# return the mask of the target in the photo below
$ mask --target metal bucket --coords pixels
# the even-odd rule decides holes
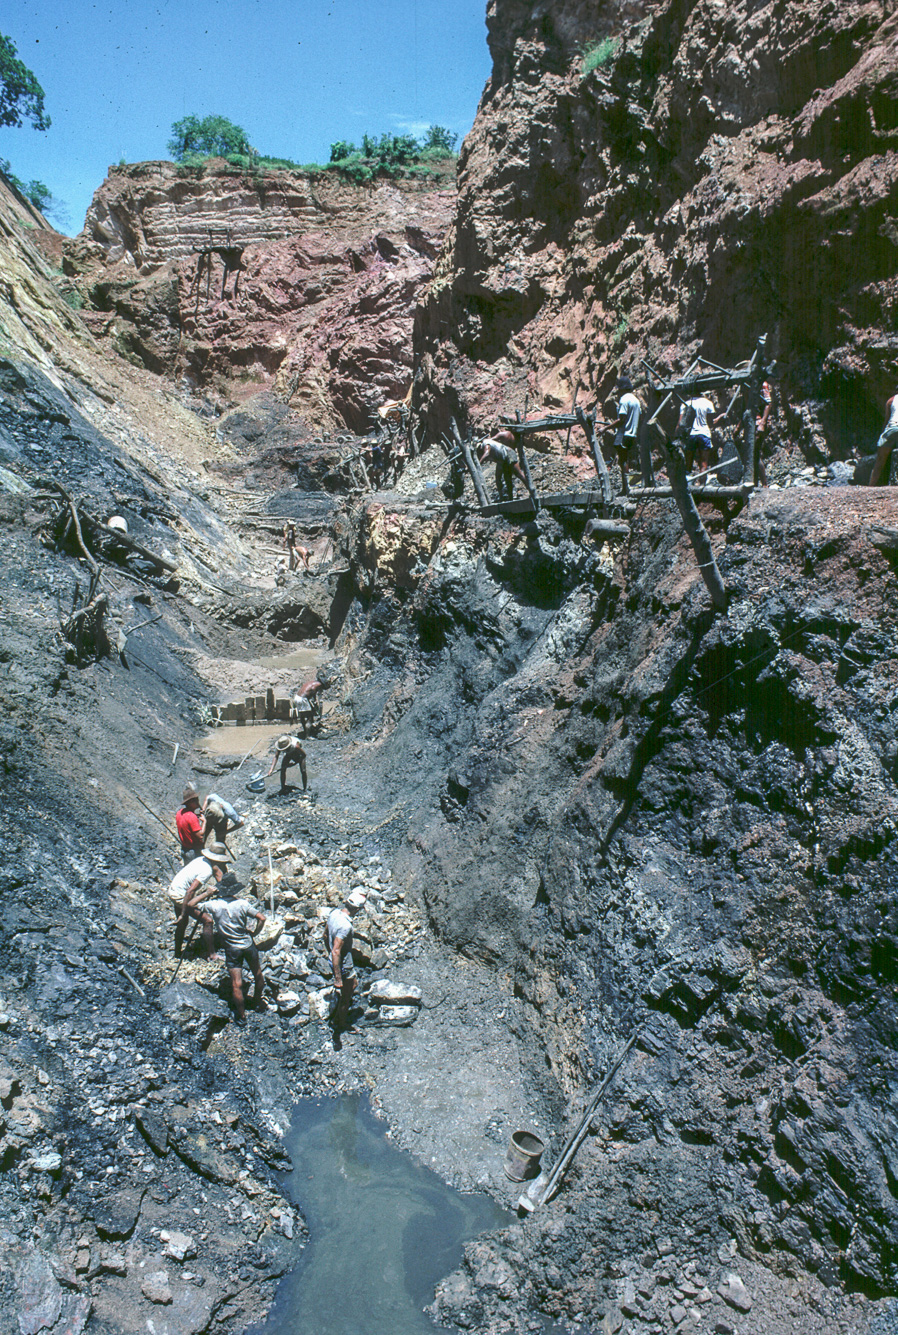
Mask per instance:
[[[530,1132],[518,1130],[511,1136],[503,1167],[507,1177],[513,1181],[520,1182],[537,1176],[540,1170],[539,1163],[545,1148],[544,1144],[537,1136]]]
[[[247,791],[254,793],[260,793],[265,791],[265,776],[262,771],[257,771],[245,785]]]

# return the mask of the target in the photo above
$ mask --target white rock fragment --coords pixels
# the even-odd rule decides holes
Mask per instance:
[[[748,1293],[742,1280],[736,1273],[729,1272],[722,1284],[718,1286],[717,1292],[730,1306],[746,1314],[752,1307],[752,1300]]]

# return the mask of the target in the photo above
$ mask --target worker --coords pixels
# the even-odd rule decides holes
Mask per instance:
[[[299,738],[292,735],[285,734],[278,738],[275,745],[275,751],[270,769],[265,777],[269,777],[273,774],[279,759],[281,768],[281,794],[287,791],[286,773],[289,767],[298,763],[303,783],[303,791],[307,791],[306,753]]]
[[[175,956],[180,957],[188,920],[202,921],[198,905],[215,891],[227,869],[228,853],[221,843],[212,843],[198,856],[181,869],[171,881],[168,891],[169,898],[177,918],[175,934]],[[207,957],[213,953],[213,942],[211,925],[203,924],[205,952]]]
[[[256,1010],[267,1009],[264,997],[265,981],[261,970],[259,952],[253,937],[266,920],[265,915],[257,910],[247,899],[240,896],[241,887],[236,878],[226,877],[218,888],[219,893],[206,902],[202,916],[204,931],[211,933],[213,925],[224,944],[226,965],[231,981],[236,1024],[241,1027],[246,1025],[245,1004],[243,986],[243,968],[246,964],[252,972],[255,983],[252,1004]]]
[[[292,695],[293,716],[301,723],[304,738],[307,734],[308,728],[321,719],[323,711],[323,707],[320,697],[321,692],[325,689],[324,684],[318,679],[305,684]]]
[[[311,555],[311,550],[300,544],[296,544],[294,550],[298,559],[302,561],[305,569],[308,573],[310,570],[309,560]]]
[[[887,485],[889,481],[892,452],[898,444],[898,391],[886,401],[886,420],[884,428],[877,442],[875,459],[870,477],[870,486]]]
[[[290,571],[294,570],[298,564],[298,560],[296,548],[296,530],[293,521],[289,521],[284,525],[283,536],[283,544],[287,551]]]
[[[686,464],[689,471],[698,463],[699,471],[705,470],[710,466],[712,449],[711,431],[716,408],[711,400],[701,395],[697,395],[687,400],[682,407],[678,426],[678,430],[686,447]]]
[[[517,460],[515,449],[515,438],[513,433],[506,429],[501,429],[492,436],[480,441],[481,452],[479,461],[482,465],[489,459],[495,463],[495,482],[500,502],[507,492],[508,500],[513,497],[513,474],[517,475],[526,487],[526,479]]]
[[[211,835],[215,842],[224,843],[229,832],[243,826],[244,820],[232,805],[215,793],[209,793],[203,803],[204,839],[207,843]]]
[[[331,910],[325,922],[324,936],[327,953],[331,963],[335,988],[337,993],[337,1003],[332,1017],[335,1034],[347,1026],[350,1004],[357,985],[357,977],[352,952],[353,933],[352,918],[367,900],[362,891],[353,891],[346,899],[342,908],[336,907]]]
[[[183,790],[181,806],[176,813],[175,822],[181,849],[182,862],[186,865],[203,852],[204,834],[203,823],[200,814],[200,800],[196,787],[192,784],[187,784]]]
[[[614,442],[621,474],[622,490],[625,495],[629,493],[629,478],[628,473],[630,452],[637,447],[639,429],[642,412],[642,405],[633,391],[633,386],[629,377],[623,374],[617,381],[617,391],[620,396],[617,408],[617,426]]]

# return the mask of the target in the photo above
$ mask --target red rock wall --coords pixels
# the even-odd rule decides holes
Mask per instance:
[[[95,196],[82,235],[66,246],[65,267],[88,301],[85,319],[96,334],[108,337],[125,356],[227,406],[259,390],[273,388],[315,428],[369,429],[372,404],[405,392],[411,382],[413,310],[454,211],[455,193],[451,175],[432,182],[386,181],[355,187],[330,176],[281,171],[250,178],[214,164],[201,173],[184,174],[169,163],[147,163],[114,170]]]
[[[577,0],[490,0],[487,14],[494,69],[460,160],[458,214],[429,295],[418,315],[417,338],[428,381],[421,405],[442,422],[452,409],[478,422],[500,409],[519,408],[528,389],[531,404],[568,405],[578,382],[592,398],[608,395],[620,367],[640,373],[639,358],[679,365],[698,350],[718,362],[748,357],[760,332],[767,331],[793,398],[813,397],[828,447],[838,454],[876,438],[884,399],[895,390],[898,370],[898,26],[893,7],[875,0],[713,3],[707,0],[596,4]],[[584,77],[580,48],[606,36],[616,41],[611,59]]]

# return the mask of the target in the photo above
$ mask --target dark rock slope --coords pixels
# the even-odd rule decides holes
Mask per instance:
[[[626,1277],[640,1278],[639,1256],[664,1238],[703,1273],[722,1273],[716,1250],[733,1245],[734,1262],[873,1296],[895,1292],[896,1174],[894,978],[898,903],[895,683],[898,661],[895,561],[870,542],[871,531],[896,517],[892,493],[795,488],[757,495],[715,540],[732,599],[728,617],[714,620],[673,511],[659,506],[638,516],[629,543],[597,555],[578,546],[579,528],[546,520],[517,533],[494,521],[459,521],[432,534],[427,568],[400,559],[402,518],[373,507],[360,532],[359,566],[378,558],[385,584],[365,608],[360,655],[371,675],[355,706],[370,738],[355,760],[386,802],[412,805],[406,850],[397,864],[448,944],[492,963],[521,1002],[519,1033],[533,1084],[560,1123],[637,1026],[642,1033],[563,1197],[446,1288],[441,1312],[454,1320],[472,1310],[516,1323],[531,1304],[568,1317],[620,1312]],[[484,1276],[501,1264],[513,1278],[498,1288]],[[584,1251],[601,1259],[584,1270]]]

